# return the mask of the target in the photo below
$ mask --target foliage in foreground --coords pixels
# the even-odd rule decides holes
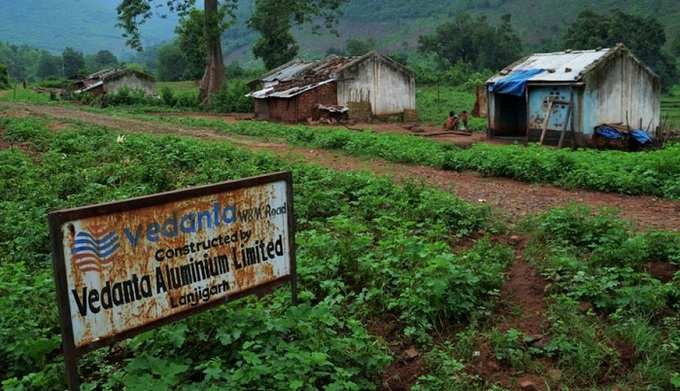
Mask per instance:
[[[473,370],[489,360],[495,360],[496,366],[489,378],[510,377],[502,385],[515,389],[517,379],[528,378],[547,389],[574,390],[671,390],[680,385],[680,233],[657,231],[638,232],[611,211],[596,211],[580,206],[567,206],[530,218],[520,227],[529,240],[524,255],[549,280],[545,288],[547,311],[538,315],[544,317],[539,335],[528,335],[514,328],[501,331],[497,327],[505,321],[473,320],[466,328],[451,335],[423,357],[429,372],[419,377],[413,390],[502,390]],[[482,354],[486,345],[490,355]]]
[[[259,137],[285,139],[289,144],[325,149],[340,150],[348,154],[382,158],[389,161],[427,165],[455,171],[473,170],[488,176],[506,177],[526,182],[554,184],[566,188],[579,188],[607,192],[654,195],[680,200],[680,144],[669,144],[663,149],[635,153],[615,151],[553,149],[536,146],[476,144],[467,149],[407,135],[358,132],[344,129],[243,121],[236,123],[228,123],[218,120],[171,117],[161,117],[160,120],[184,125],[205,127],[224,132]],[[158,121],[158,116],[140,116],[139,118]]]
[[[117,135],[96,127],[80,126],[54,133],[49,131],[44,120],[32,118],[2,120],[3,140],[28,146],[30,154],[16,148],[0,150],[0,325],[0,375],[4,389],[63,389],[63,364],[57,352],[60,339],[55,306],[47,304],[54,297],[45,213],[54,209],[130,197],[286,169],[294,170],[298,230],[298,265],[301,305],[291,308],[287,289],[260,300],[252,298],[236,302],[123,342],[111,351],[104,349],[86,355],[81,367],[88,389],[169,389],[207,389],[214,386],[235,389],[316,389],[359,390],[376,388],[380,374],[391,359],[383,341],[368,333],[365,323],[377,314],[391,313],[403,322],[405,337],[428,344],[430,335],[444,322],[463,323],[494,300],[502,279],[502,270],[512,257],[506,248],[485,240],[456,256],[445,242],[489,228],[486,208],[471,206],[447,194],[412,184],[403,187],[367,174],[339,173],[309,165],[289,165],[264,154],[250,153],[227,144],[172,137],[130,135],[117,140]]]
[[[551,303],[548,314],[550,325],[550,341],[543,349],[543,355],[552,358],[574,386],[584,387],[611,382],[631,385],[633,389],[670,389],[674,378],[680,371],[680,251],[680,234],[654,231],[636,234],[631,226],[610,212],[595,213],[586,207],[571,206],[553,210],[532,221],[530,251],[534,263],[551,284],[549,292]],[[658,273],[659,268],[673,273]]]

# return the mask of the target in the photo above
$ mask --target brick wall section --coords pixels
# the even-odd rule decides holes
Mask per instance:
[[[314,107],[316,104],[337,105],[337,84],[333,82],[319,87],[297,96],[289,99],[275,98],[270,98],[265,101],[268,106],[268,118],[261,118],[277,121],[288,122],[303,122],[313,116]],[[267,110],[260,109],[258,112],[258,119],[261,113],[263,117]]]
[[[319,104],[330,105],[338,105],[337,92],[337,84],[333,82],[328,84],[324,85],[298,96],[297,101],[298,101],[297,114],[298,121],[305,121],[307,118],[312,117],[315,105]]]

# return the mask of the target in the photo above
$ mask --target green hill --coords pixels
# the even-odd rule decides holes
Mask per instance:
[[[515,27],[530,48],[535,50],[556,48],[566,26],[583,10],[588,8],[601,12],[617,8],[629,13],[656,16],[665,24],[669,37],[680,33],[680,0],[438,0],[352,0],[345,8],[345,13],[338,26],[340,37],[327,33],[317,36],[306,30],[296,32],[303,50],[310,55],[321,55],[331,47],[342,48],[347,39],[373,37],[382,49],[391,50],[416,47],[418,36],[429,32],[458,12],[486,15],[493,20],[507,13],[512,14]],[[73,46],[89,52],[107,48],[118,54],[128,51],[116,25],[116,0],[29,0],[18,2],[0,0],[0,40],[59,52],[66,46]],[[245,22],[252,9],[254,0],[241,0],[238,24],[224,35],[225,54],[234,59],[249,56],[249,47],[257,35],[245,27]],[[166,19],[156,18],[144,26],[143,35],[145,46],[153,45],[172,38],[177,18],[173,16]]]
[[[486,16],[493,21],[505,14],[512,14],[514,27],[531,50],[549,50],[556,49],[567,26],[585,9],[591,9],[601,13],[618,8],[627,13],[657,17],[666,27],[666,32],[669,39],[680,33],[680,1],[676,0],[490,0],[354,0],[345,8],[345,14],[339,26],[341,36],[337,38],[329,34],[324,35],[324,39],[313,37],[308,33],[299,34],[302,46],[312,51],[324,51],[331,47],[342,47],[347,38],[356,38],[375,37],[383,49],[394,50],[403,47],[416,47],[418,36],[432,31],[440,24],[460,12]]]
[[[61,52],[63,48],[69,46],[91,53],[106,48],[117,54],[131,51],[125,47],[125,41],[116,25],[116,10],[117,0],[29,0],[19,1],[1,0],[0,5],[0,40],[16,44],[26,44],[30,46],[54,52]],[[166,19],[156,18],[143,27],[144,42],[149,45],[159,43],[172,37],[177,18],[172,16]]]

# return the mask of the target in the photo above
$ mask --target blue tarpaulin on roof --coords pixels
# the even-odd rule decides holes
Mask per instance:
[[[538,74],[542,73],[545,69],[520,69],[512,72],[507,76],[489,85],[489,92],[500,94],[506,94],[518,96],[523,96],[528,82],[530,78]]]

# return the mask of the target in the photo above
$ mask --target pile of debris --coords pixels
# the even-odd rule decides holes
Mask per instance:
[[[345,123],[349,122],[349,108],[341,105],[331,105],[317,104],[314,106],[313,117],[307,121],[311,124],[315,124],[321,123],[334,125],[340,123]]]

